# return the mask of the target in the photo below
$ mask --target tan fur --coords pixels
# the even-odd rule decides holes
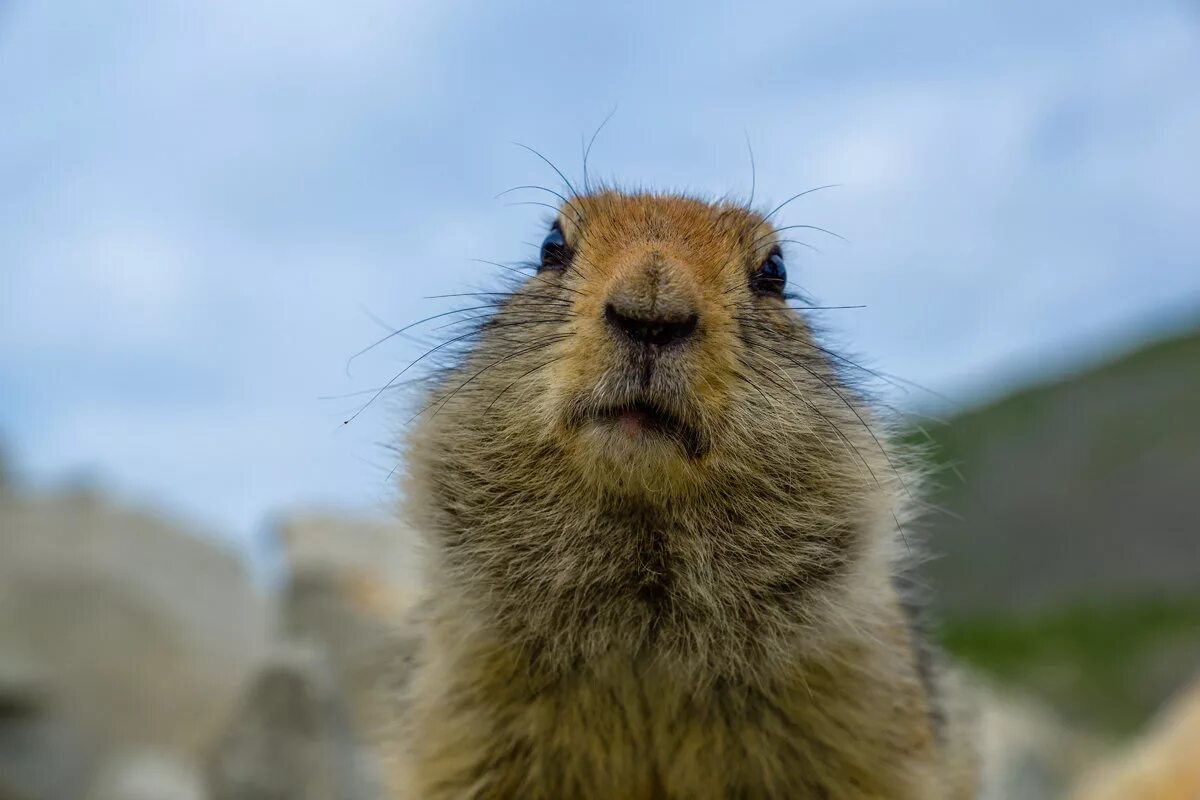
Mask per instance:
[[[426,541],[428,594],[421,616],[421,640],[405,709],[406,738],[396,752],[400,796],[419,798],[954,798],[973,795],[969,734],[945,703],[895,583],[908,480],[902,458],[883,452],[881,428],[813,340],[804,319],[779,298],[752,293],[749,278],[774,244],[775,233],[761,216],[739,206],[668,196],[603,192],[568,198],[558,217],[574,256],[568,269],[532,275],[504,298],[465,356],[439,379],[409,440],[406,495],[412,519]],[[604,320],[607,302],[657,315],[697,314],[696,335],[655,360],[639,360]],[[631,435],[592,412],[637,400],[650,402],[685,423],[688,436]]]
[[[1086,775],[1071,796],[1072,800],[1197,800],[1200,796],[1200,679],[1171,703],[1153,727],[1119,758],[1110,759]]]

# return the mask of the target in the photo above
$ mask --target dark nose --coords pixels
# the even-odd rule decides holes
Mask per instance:
[[[654,316],[649,318],[638,315],[634,312],[623,311],[611,302],[606,305],[605,316],[609,325],[634,343],[664,346],[683,341],[692,335],[697,327],[698,317],[695,313],[681,317]]]

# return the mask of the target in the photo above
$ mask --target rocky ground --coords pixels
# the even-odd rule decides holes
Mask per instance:
[[[404,658],[404,644],[392,627],[410,600],[415,581],[403,533],[393,524],[309,516],[292,517],[274,530],[284,568],[277,584],[256,583],[239,559],[205,537],[153,514],[120,506],[86,489],[31,493],[5,483],[0,491],[0,755],[0,800],[374,800],[382,796],[378,759],[369,744],[376,723],[370,711],[390,702],[386,668]]]
[[[118,507],[86,489],[29,495],[9,486],[0,492],[0,798],[78,798],[203,797],[202,781],[194,766],[228,722],[247,678],[259,667],[266,639],[266,603],[249,581],[239,559],[189,531],[144,512]]]

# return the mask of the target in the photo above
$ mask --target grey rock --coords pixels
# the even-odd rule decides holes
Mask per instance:
[[[0,787],[20,783],[32,787],[24,796],[52,799],[85,797],[81,787],[111,776],[114,760],[147,748],[186,765],[195,763],[224,725],[241,688],[260,660],[265,640],[265,604],[237,559],[216,545],[153,514],[120,507],[91,492],[24,493],[18,489],[0,494],[0,653],[0,701],[10,709],[0,735]],[[52,786],[52,775],[82,775]]]
[[[1005,690],[979,682],[980,718],[980,744],[983,768],[981,800],[1057,800],[1065,796],[1070,787],[1085,770],[1104,760],[1109,751],[1109,744],[1066,723],[1044,704],[1011,689]]]
[[[207,767],[208,785],[213,800],[363,800],[380,797],[363,768],[356,741],[322,655],[314,649],[285,646],[278,651],[249,688],[237,716],[217,747]]]
[[[395,719],[397,684],[405,677],[411,648],[406,618],[416,595],[415,552],[405,530],[395,522],[312,515],[290,519],[277,529],[284,575],[277,610],[278,643],[275,653],[244,699],[240,711],[208,765],[209,785],[216,800],[337,797],[347,800],[375,800],[384,796],[382,729]]]
[[[73,800],[83,795],[93,765],[86,743],[70,720],[49,706],[45,694],[32,682],[25,679],[13,680],[12,672],[0,678],[0,800]]]
[[[141,750],[123,754],[112,759],[108,766],[101,772],[87,796],[87,800],[206,800],[207,794],[197,770],[192,766],[169,753],[152,750]]]

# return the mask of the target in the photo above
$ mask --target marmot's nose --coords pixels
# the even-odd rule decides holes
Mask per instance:
[[[630,309],[622,309],[610,301],[605,308],[605,317],[608,324],[616,331],[635,343],[664,346],[685,340],[693,334],[697,327],[698,315],[694,313],[683,316],[665,316],[659,315],[643,316],[637,311]]]
[[[660,347],[682,343],[698,331],[698,310],[694,290],[685,268],[676,263],[669,262],[656,253],[620,273],[608,292],[604,312],[606,325],[614,337],[639,345],[654,345]]]

